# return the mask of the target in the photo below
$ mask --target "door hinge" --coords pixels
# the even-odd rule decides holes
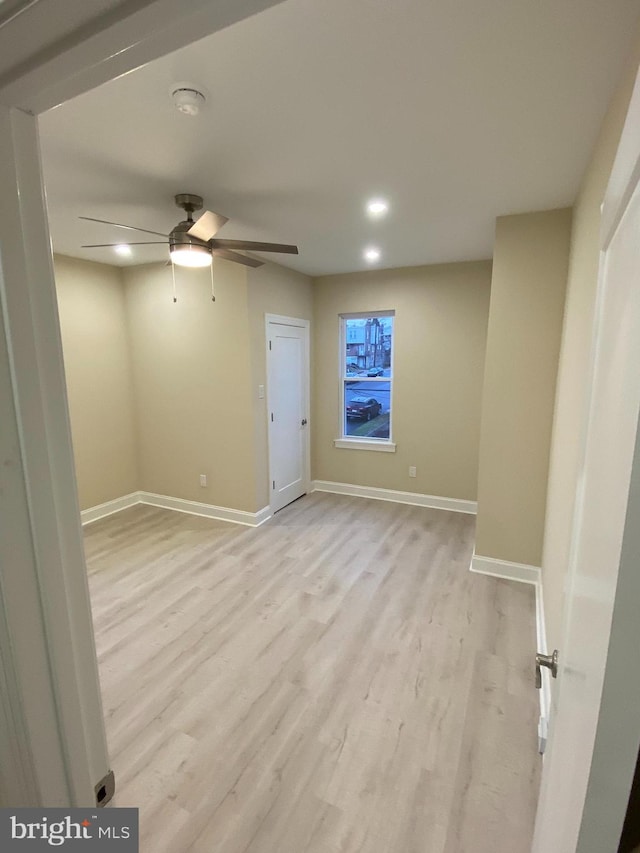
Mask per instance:
[[[272,411],[271,416],[271,422],[274,422],[274,416]]]
[[[269,344],[269,349],[271,352],[272,348],[272,342],[270,339]]]
[[[272,489],[275,490],[275,480],[273,480],[272,483]]]

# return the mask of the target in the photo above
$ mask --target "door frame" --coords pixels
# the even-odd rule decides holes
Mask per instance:
[[[622,830],[635,769],[640,737],[640,678],[635,677],[637,650],[640,646],[640,620],[636,617],[640,604],[640,574],[637,570],[640,553],[640,417],[637,426],[623,536],[607,657],[593,751],[576,849],[557,853],[596,853],[605,849],[613,851]],[[608,248],[634,194],[640,185],[640,70],[637,75],[626,119],[603,202],[599,240],[600,258],[587,396],[580,439],[581,469],[586,459],[587,437],[596,368],[600,329],[607,297],[605,282],[605,259]],[[576,496],[563,618],[563,642],[567,635],[578,538],[581,526],[583,481],[581,470],[576,488]],[[549,772],[550,761],[544,763],[536,827],[553,818],[553,804],[545,794],[545,772]],[[533,853],[548,853],[541,850],[534,839]],[[559,703],[562,695],[562,682],[557,685]]]
[[[38,114],[215,31],[281,2],[277,0],[191,0],[188,10],[170,0],[126,0],[108,11],[100,0],[56,0],[34,5],[24,1],[10,18],[0,23],[0,39],[12,42],[13,64],[0,72],[0,187],[4,203],[0,209],[0,403],[4,416],[0,433],[0,505],[6,522],[0,541],[0,690],[0,806],[96,806],[95,787],[109,767],[73,458],[52,255],[38,137]],[[28,29],[21,15],[28,8]]]
[[[272,482],[273,461],[272,456],[272,440],[271,435],[272,429],[270,416],[271,410],[271,375],[272,365],[269,328],[272,323],[304,329],[304,361],[303,370],[305,381],[305,393],[304,408],[307,413],[306,417],[308,422],[305,431],[305,485],[307,494],[311,487],[311,443],[310,439],[311,429],[311,414],[310,410],[311,396],[310,349],[310,339],[311,321],[300,318],[295,318],[273,314],[265,314],[266,386],[266,413],[268,445],[268,482]],[[274,515],[273,496],[273,489],[269,488],[269,506],[270,516]]]

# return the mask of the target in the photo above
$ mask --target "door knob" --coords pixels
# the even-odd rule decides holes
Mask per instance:
[[[301,424],[302,426],[306,426],[307,424],[307,419],[305,418],[306,419],[302,419]]]
[[[541,667],[543,666],[550,669],[552,677],[556,679],[558,672],[558,651],[557,649],[553,651],[552,655],[546,655],[537,653],[535,659],[535,672],[536,688],[541,690],[542,682],[542,674]]]

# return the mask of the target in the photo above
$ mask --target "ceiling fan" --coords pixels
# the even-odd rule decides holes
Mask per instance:
[[[144,228],[83,216],[78,218],[154,235],[164,238],[163,240],[135,242],[128,245],[142,245],[165,244],[169,245],[170,259],[175,264],[188,267],[202,267],[211,266],[213,255],[251,267],[258,267],[264,265],[262,261],[239,254],[236,250],[298,254],[298,248],[294,245],[227,239],[219,239],[214,236],[227,221],[227,217],[207,210],[194,221],[193,212],[203,207],[203,200],[200,196],[187,193],[175,195],[175,204],[186,212],[187,218],[176,225],[168,235]],[[115,243],[82,245],[82,248],[99,248],[119,245]]]

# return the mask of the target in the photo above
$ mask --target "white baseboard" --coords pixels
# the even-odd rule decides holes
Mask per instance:
[[[470,570],[477,573],[488,575],[500,578],[533,584],[539,584],[541,576],[541,568],[534,566],[501,560],[493,558],[477,555],[474,552],[471,563]]]
[[[118,512],[135,505],[141,502],[140,496],[140,492],[134,492],[81,511],[81,521],[83,526]]]
[[[211,505],[198,502],[140,491],[122,497],[82,511],[81,516],[82,524],[85,525],[118,512],[132,506],[139,504],[144,504],[186,513],[253,527],[259,526],[267,521],[271,516],[270,510],[268,506],[255,513]]]
[[[142,491],[140,495],[140,502],[144,504],[219,520],[226,521],[253,527],[259,526],[265,522],[271,517],[270,508],[266,507],[255,513],[212,505],[184,499],[150,493]]]
[[[408,492],[329,481],[316,480],[311,482],[311,491],[319,491],[400,503],[471,514],[477,514],[477,503],[472,501],[428,495],[417,493]]]
[[[542,577],[541,567],[525,564],[510,562],[478,555],[474,552],[471,562],[470,571],[498,578],[531,584],[535,587],[536,641],[536,651],[547,655],[546,628],[544,609]],[[546,748],[551,699],[551,692],[550,673],[548,669],[542,668],[542,686],[539,692],[540,712],[538,727],[538,741],[539,751],[542,755]],[[534,676],[534,663],[532,654],[532,683]]]

